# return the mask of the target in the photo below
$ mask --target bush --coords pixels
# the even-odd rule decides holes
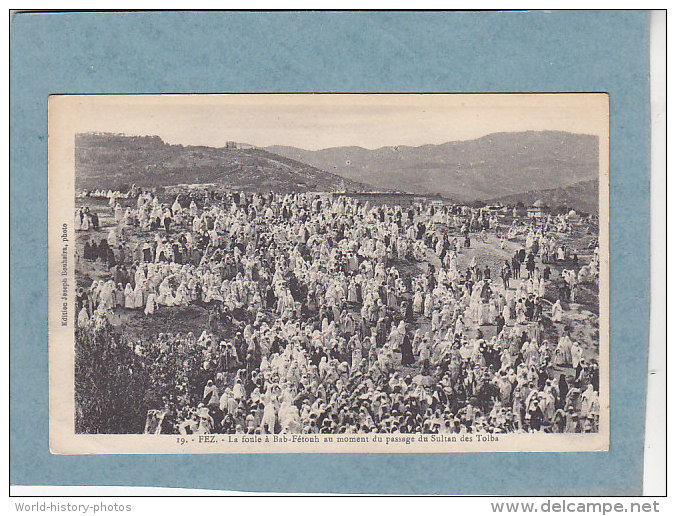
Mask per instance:
[[[143,433],[148,409],[162,409],[166,406],[175,409],[196,404],[201,399],[204,377],[201,370],[201,349],[195,349],[179,354],[170,350],[160,354],[158,342],[142,343],[145,350],[140,356],[134,352],[135,342],[129,341],[116,331],[106,322],[83,329],[77,328],[75,342],[75,433],[108,434]]]

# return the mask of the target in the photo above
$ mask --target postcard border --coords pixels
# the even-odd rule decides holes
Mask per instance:
[[[10,168],[11,285],[10,330],[11,407],[10,436],[10,483],[17,485],[137,485],[290,492],[534,494],[639,494],[641,489],[648,325],[649,267],[648,229],[649,215],[647,13],[638,12],[469,13],[112,13],[16,14],[11,28]],[[610,188],[611,286],[611,439],[610,452],[515,454],[412,454],[205,456],[201,455],[62,457],[50,455],[47,447],[46,246],[46,222],[46,103],[48,94],[62,92],[262,92],[281,89],[286,91],[401,92],[608,92],[610,96],[611,180]],[[246,39],[250,60],[239,62],[236,54],[209,54],[214,48],[262,23],[270,24],[270,17],[278,17],[264,40]],[[182,52],[201,56],[182,68],[173,66],[178,55],[165,44],[186,22],[204,24],[199,38],[187,40]],[[355,52],[366,44],[377,50],[384,40],[365,29],[369,26],[394,35],[415,58],[401,59],[402,49],[389,56],[397,66],[383,70],[383,54]],[[281,68],[262,51],[273,40],[297,51],[293,67]],[[510,30],[496,40],[462,44],[478,30],[497,34],[508,16]],[[453,475],[452,471],[483,471],[482,477]],[[44,416],[26,432],[26,421],[40,413]],[[158,31],[142,31],[150,16]],[[356,41],[345,38],[345,29],[361,35]],[[416,38],[416,29],[425,26],[427,38]],[[333,73],[337,64],[347,79]],[[454,49],[441,56],[438,49]],[[285,475],[291,469],[303,474]],[[289,47],[288,34],[296,38]],[[80,34],[78,45],[71,35]]]

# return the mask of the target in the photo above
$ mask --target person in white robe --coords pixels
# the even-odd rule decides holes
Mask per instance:
[[[147,315],[153,315],[157,308],[157,297],[155,293],[151,292],[148,296],[144,312]]]
[[[277,397],[273,394],[271,386],[265,393],[263,397],[264,409],[261,423],[261,427],[265,433],[274,434],[277,417],[275,403]]]
[[[573,368],[577,368],[583,356],[583,349],[576,340],[572,345],[571,350],[572,362]]]
[[[112,309],[116,306],[115,293],[115,286],[114,281],[110,280],[105,282],[100,292],[100,306],[106,309]]]
[[[118,237],[117,232],[115,227],[111,228],[108,234],[107,240],[109,245],[112,246],[117,246],[119,242],[118,241]]]
[[[78,315],[77,324],[79,328],[85,328],[88,324],[90,319],[88,314],[87,311],[86,307],[83,306]]]
[[[173,276],[167,276],[162,282],[159,287],[158,291],[157,304],[165,306],[174,306],[174,298],[170,284],[170,280]]]
[[[124,211],[122,207],[118,202],[115,206],[114,211],[114,216],[117,223],[118,223],[122,222],[124,215]]]
[[[585,418],[591,415],[598,414],[600,409],[599,400],[599,396],[597,392],[593,389],[592,383],[588,384],[586,389],[580,396],[580,416]]]
[[[144,308],[144,297],[143,286],[143,282],[136,283],[132,296],[133,304],[132,309]]]
[[[552,305],[552,313],[551,318],[552,322],[558,323],[562,321],[563,317],[563,310],[561,305],[560,300],[556,299],[558,300]]]
[[[570,366],[572,363],[572,342],[569,336],[565,333],[559,340],[557,347],[555,351],[555,363],[560,366]]]
[[[174,306],[188,306],[190,301],[190,297],[186,285],[182,282],[176,291],[176,294],[174,300]]]
[[[423,310],[424,300],[424,296],[421,290],[417,290],[414,296],[413,303],[413,310],[415,314],[420,314]]]
[[[124,292],[124,307],[128,309],[135,309],[135,303],[134,292],[132,288],[130,283],[127,283]]]

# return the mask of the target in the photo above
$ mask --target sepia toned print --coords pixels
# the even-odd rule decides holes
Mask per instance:
[[[53,453],[192,453],[581,451],[609,449],[608,306],[608,96],[599,94],[445,95],[260,95],[66,95],[50,97],[49,130],[50,447]]]

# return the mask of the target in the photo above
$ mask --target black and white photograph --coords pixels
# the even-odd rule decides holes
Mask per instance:
[[[50,99],[50,440],[53,453],[163,453],[577,451],[608,449],[608,96],[600,94],[249,94],[205,95],[56,96]]]

